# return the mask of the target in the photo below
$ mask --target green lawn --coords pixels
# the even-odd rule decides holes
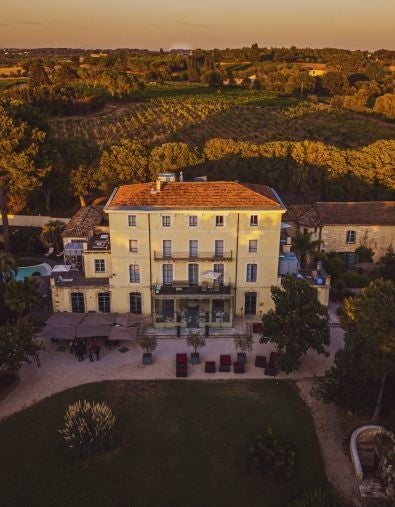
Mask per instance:
[[[292,383],[285,381],[239,381],[198,382],[170,381],[119,381],[91,384],[72,389],[50,398],[0,423],[0,505],[31,506],[140,506],[155,507],[198,506],[283,507],[306,487],[314,487],[326,481],[321,457],[309,412],[299,397]],[[106,400],[118,417],[119,446],[112,452],[84,462],[71,461],[65,454],[63,443],[56,430],[63,425],[63,416],[68,404],[78,399]],[[260,430],[269,426],[292,441],[299,452],[295,477],[289,482],[278,482],[248,471],[246,461],[249,445]]]

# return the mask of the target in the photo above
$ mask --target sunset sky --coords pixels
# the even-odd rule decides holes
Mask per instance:
[[[66,0],[1,0],[0,11],[0,47],[66,47],[99,48],[134,47],[154,49],[231,47],[250,46],[253,41],[262,46],[282,46],[341,47],[355,49],[395,49],[395,0],[181,0]]]

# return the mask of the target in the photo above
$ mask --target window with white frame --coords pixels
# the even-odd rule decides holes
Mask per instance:
[[[215,220],[215,225],[218,227],[223,227],[224,225],[224,216],[220,215],[216,215]]]
[[[105,272],[105,260],[103,259],[95,259],[94,263],[95,267],[95,271],[96,273],[100,273]]]
[[[255,240],[249,240],[249,246],[248,251],[251,253],[255,253],[257,252],[257,248],[258,242],[255,238]]]
[[[172,255],[172,244],[171,240],[163,240],[163,256],[166,257],[171,257]]]
[[[224,241],[222,240],[215,240],[215,257],[223,257],[224,253]]]
[[[162,216],[162,227],[170,227],[171,225],[171,217],[168,215],[164,216]]]
[[[134,292],[129,294],[130,306],[130,313],[135,314],[142,314],[142,298],[141,293],[137,292]]]
[[[198,240],[189,240],[189,256],[192,257],[198,257]]]
[[[220,275],[218,278],[219,283],[221,283],[222,284],[224,280],[224,264],[216,263],[213,266],[213,271],[216,273],[220,273]]]
[[[138,253],[138,240],[129,240],[129,251],[132,253]]]
[[[71,302],[72,312],[75,313],[85,313],[85,307],[84,294],[81,292],[72,292],[71,295]]]
[[[249,282],[256,282],[257,280],[257,264],[253,263],[248,263],[247,266],[246,281]]]
[[[133,265],[129,265],[129,279],[130,283],[140,283],[140,266],[136,264],[131,264]]]
[[[98,293],[98,311],[101,312],[106,313],[110,313],[111,309],[110,300],[110,294],[109,292],[106,292],[102,293]]]
[[[189,264],[188,267],[188,280],[191,285],[197,285],[199,281],[199,265],[197,264]]]
[[[198,223],[198,218],[195,214],[194,216],[189,216],[189,227],[197,227]]]
[[[258,226],[258,215],[251,215],[250,218],[250,226]]]
[[[352,230],[348,230],[346,234],[346,243],[353,244],[357,243],[356,242],[356,231]]]
[[[128,215],[128,224],[130,227],[134,227],[137,226],[137,216],[135,215]]]
[[[164,264],[162,268],[163,272],[163,284],[166,285],[171,285],[173,282],[173,265],[171,264]]]

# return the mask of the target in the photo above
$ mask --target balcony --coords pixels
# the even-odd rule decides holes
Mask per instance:
[[[195,253],[189,252],[172,252],[154,251],[154,260],[157,261],[186,261],[190,262],[203,261],[232,261],[233,257],[233,251],[223,252],[199,252]]]
[[[210,285],[206,283],[200,284],[202,285],[192,284],[187,281],[174,281],[170,284],[163,285],[158,283],[153,286],[153,291],[155,296],[167,296],[171,295],[176,296],[198,296],[206,298],[211,298],[220,295],[232,295],[233,291],[230,285],[219,284],[215,284]]]

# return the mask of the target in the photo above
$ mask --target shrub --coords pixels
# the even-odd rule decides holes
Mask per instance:
[[[249,454],[249,465],[252,470],[261,471],[264,475],[273,476],[278,479],[284,479],[288,480],[292,477],[294,470],[296,457],[296,453],[292,443],[283,440],[275,435],[269,427],[264,433],[259,434],[250,449]]]
[[[108,448],[114,443],[114,429],[116,418],[107,404],[103,403],[89,402],[85,400],[82,403],[80,400],[69,406],[65,415],[65,423],[64,428],[59,431],[70,450],[76,452],[79,456],[90,455]]]
[[[358,262],[373,262],[373,255],[374,253],[372,249],[362,245],[358,247],[357,247],[355,251],[355,255],[356,254],[358,258]]]
[[[341,505],[331,489],[327,488],[319,488],[317,489],[304,490],[302,497],[290,503],[287,507],[337,507]]]
[[[152,335],[146,335],[138,338],[137,341],[138,345],[148,353],[151,353],[156,349],[158,342],[156,337]]]
[[[241,351],[242,353],[251,352],[253,349],[253,338],[252,334],[247,333],[245,334],[239,335],[234,338],[234,345],[236,349]]]
[[[205,337],[198,333],[190,331],[186,339],[187,345],[193,347],[194,349],[194,353],[196,354],[198,350],[198,349],[202,348],[206,345],[206,341]]]
[[[339,280],[340,280],[344,283],[346,287],[351,288],[362,288],[368,285],[369,283],[369,278],[365,275],[361,275],[355,272],[350,271],[346,271],[340,275]]]

